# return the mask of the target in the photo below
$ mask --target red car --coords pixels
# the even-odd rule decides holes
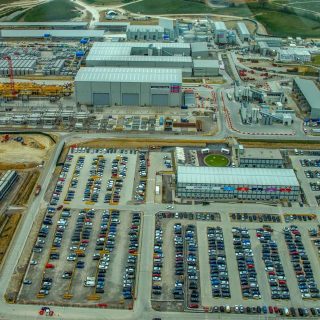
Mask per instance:
[[[277,308],[275,305],[274,310],[274,312],[277,313],[279,312],[278,306]]]
[[[57,210],[59,210],[63,209],[63,205],[61,205],[57,207]]]
[[[268,307],[269,313],[271,313],[272,315],[273,311],[273,307],[271,306]]]
[[[55,266],[53,264],[49,263],[47,263],[45,267],[45,268],[50,269],[54,268]]]
[[[190,305],[189,303],[189,308],[193,308],[191,309],[195,308],[199,308],[199,305],[196,303],[191,303]]]

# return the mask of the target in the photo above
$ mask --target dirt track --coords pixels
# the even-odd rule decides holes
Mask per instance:
[[[80,143],[79,142],[78,146],[88,147],[101,148],[143,148],[169,146],[177,146],[177,141],[169,141],[158,139],[149,140],[143,139],[114,139],[110,140],[104,139],[97,139],[89,141]],[[195,141],[189,140],[191,141],[179,142],[178,145],[181,146],[203,146],[206,144],[206,140],[200,141]]]

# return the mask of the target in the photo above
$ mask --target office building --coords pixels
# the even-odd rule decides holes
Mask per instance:
[[[218,199],[231,199],[263,201],[264,200],[280,200],[297,201],[300,191],[299,183],[292,169],[241,168],[223,167],[196,167],[178,166],[176,182],[176,196],[183,199],[199,199],[203,200]]]

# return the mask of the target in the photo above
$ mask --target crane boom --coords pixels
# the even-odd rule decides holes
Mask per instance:
[[[13,67],[12,60],[10,56],[5,56],[4,59],[5,60],[8,62],[8,68],[9,72],[10,84],[11,92],[12,96],[14,96],[16,95],[15,88],[14,80]]]

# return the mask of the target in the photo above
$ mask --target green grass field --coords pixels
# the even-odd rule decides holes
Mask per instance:
[[[240,5],[236,7],[216,8],[213,9],[208,7],[203,3],[190,0],[159,0],[155,2],[154,0],[143,0],[143,1],[125,6],[125,9],[132,12],[139,12],[142,14],[169,14],[178,13],[182,14],[195,13],[212,13],[226,15],[248,17],[254,18],[264,25],[271,35],[284,37],[289,36],[314,37],[319,37],[320,26],[318,22],[308,18],[300,17],[299,15],[280,11],[278,6],[270,4],[263,7],[258,3],[251,3]],[[85,0],[88,1],[109,1],[107,0]]]
[[[303,1],[295,0],[290,1],[284,0],[276,0],[275,3],[284,4],[290,7],[299,8],[305,9],[317,12],[320,12],[320,2],[317,0],[306,0],[302,2]]]
[[[247,5],[255,15],[255,19],[264,25],[269,33],[273,35],[282,37],[291,36],[298,37],[296,36],[305,37],[319,37],[319,30],[320,24],[316,21],[306,17],[299,16],[298,12],[292,13],[284,12],[280,10],[277,6],[270,4],[263,8],[257,3],[251,3]]]
[[[318,66],[320,66],[320,55],[316,55],[312,57],[312,64]]]
[[[0,0],[0,5],[5,4],[10,4],[14,1],[10,0]]]
[[[212,167],[224,167],[228,166],[229,162],[229,159],[226,157],[222,155],[216,154],[209,154],[211,155],[207,155],[204,159],[204,162],[207,166]]]
[[[68,1],[62,0],[53,0],[53,1],[37,6],[27,11],[23,17],[23,20],[29,22],[53,21],[69,21],[79,15],[74,4]]]
[[[142,14],[165,14],[178,13],[182,14],[195,13],[209,13],[214,11],[205,4],[195,0],[156,0],[158,1],[152,0],[143,0],[143,1],[128,5],[124,7],[127,10],[135,13],[139,12]]]
[[[271,35],[283,37],[290,36],[313,37],[319,37],[320,33],[320,24],[312,19],[301,17],[296,14],[292,14],[284,12],[278,10],[279,8],[273,5],[270,5],[263,7],[256,3],[249,3],[246,5],[242,5],[234,7],[214,9],[214,12],[218,14],[230,15],[234,15],[246,17],[251,17],[263,24]]]
[[[89,4],[104,5],[119,5],[127,2],[131,2],[128,0],[84,0],[84,2]]]

